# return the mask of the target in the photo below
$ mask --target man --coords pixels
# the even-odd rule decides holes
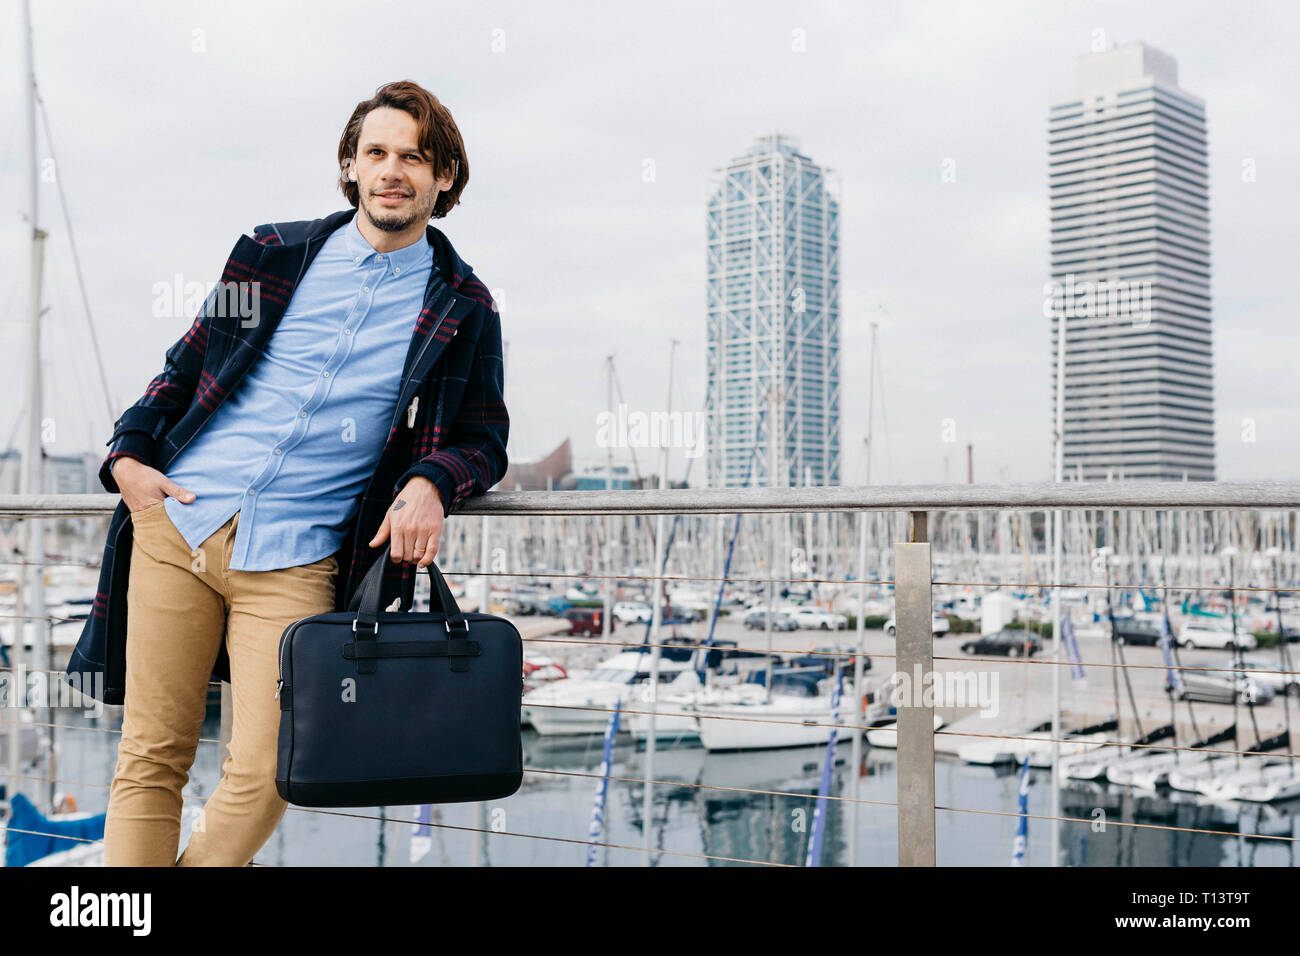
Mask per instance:
[[[346,608],[367,568],[385,557],[383,601],[410,607],[416,574],[435,559],[445,518],[465,498],[483,493],[504,475],[509,418],[504,403],[499,315],[490,293],[430,221],[456,205],[469,175],[463,142],[452,117],[437,99],[413,82],[389,83],[355,108],[339,143],[340,187],[353,208],[316,221],[261,225],[235,246],[219,284],[191,329],[168,350],[165,370],[118,422],[100,478],[123,498],[109,530],[97,601],[66,672],[105,674],[104,701],[125,704],[118,763],[110,791],[105,834],[105,865],[246,865],[273,832],[288,805],[276,793],[278,647],[283,630],[296,619]],[[221,782],[204,805],[178,861],[182,793],[196,750],[211,677],[230,679],[234,706],[233,732]]]

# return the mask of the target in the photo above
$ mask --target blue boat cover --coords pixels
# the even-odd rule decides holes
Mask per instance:
[[[46,856],[82,845],[84,840],[102,840],[104,834],[106,814],[67,819],[44,817],[22,793],[15,793],[10,801],[11,810],[8,827],[5,855],[5,867],[21,867]],[[83,839],[68,839],[64,837],[78,837]]]

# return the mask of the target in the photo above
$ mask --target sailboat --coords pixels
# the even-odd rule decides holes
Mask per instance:
[[[1220,778],[1208,794],[1212,799],[1226,799],[1265,803],[1277,802],[1300,796],[1300,769],[1295,765],[1296,758],[1277,758],[1277,762],[1254,765],[1238,773]]]
[[[977,739],[963,745],[957,752],[958,758],[969,764],[991,766],[1007,763],[1022,764],[1027,760],[1032,768],[1050,768],[1054,749],[1051,719],[1045,719],[1005,738]],[[1065,733],[1060,748],[1061,759],[1087,753],[1103,746],[1118,727],[1118,721],[1113,719]]]
[[[1232,754],[1206,755],[1201,760],[1187,761],[1169,772],[1167,783],[1172,789],[1209,795],[1219,789],[1219,781],[1224,778],[1289,759],[1270,752],[1290,750],[1290,737],[1288,731],[1273,737],[1259,741],[1249,750],[1257,752],[1241,756]]]
[[[1127,746],[1131,748],[1139,748],[1139,753],[1116,754],[1114,747],[1103,748],[1103,752],[1095,752],[1083,753],[1061,761],[1060,768],[1061,774],[1075,780],[1096,780],[1109,779],[1109,772],[1123,765],[1124,761],[1135,756],[1148,754],[1153,752],[1150,746],[1163,740],[1175,738],[1175,727],[1171,724],[1156,729],[1142,736]],[[1159,753],[1169,752],[1162,747],[1153,751]]]
[[[1185,753],[1178,750],[1150,750],[1120,760],[1107,768],[1107,780],[1112,783],[1132,786],[1140,789],[1153,791],[1166,782],[1170,772],[1189,759]],[[1236,725],[1227,729],[1190,745],[1191,749],[1205,748],[1236,739]]]
[[[694,708],[700,718],[698,722],[701,743],[709,751],[753,750],[825,744],[834,718],[832,703],[835,678],[826,675],[825,668],[773,668],[771,694],[763,684],[748,682],[720,692],[715,700],[698,702]],[[856,699],[851,681],[846,677],[842,697],[849,702]],[[854,733],[850,731],[841,731],[837,742],[850,741]]]
[[[543,684],[523,696],[521,720],[530,723],[540,735],[573,734],[603,734],[609,719],[608,712],[616,706],[635,709],[635,703],[641,703],[640,686],[651,681],[650,654],[643,650],[619,652],[590,671]],[[693,668],[690,663],[665,657],[659,660],[657,670],[666,679]]]
[[[36,115],[38,105],[46,122],[47,141],[51,139],[45,105],[39,96],[33,57],[30,1],[24,0],[22,7],[23,86],[22,94],[26,125],[26,147],[28,171],[30,278],[28,290],[25,397],[11,402],[24,425],[18,493],[31,500],[46,492],[43,428],[47,412],[43,398],[46,391],[41,350],[42,288],[45,269],[47,231],[42,228],[39,204]],[[55,597],[55,618],[80,616],[86,601],[67,602],[80,594],[80,587],[66,594],[59,575],[44,567],[47,559],[46,532],[49,522],[38,514],[21,519],[19,532],[26,568],[14,577],[13,625],[6,625],[0,634],[0,662],[7,668],[51,673],[55,670],[54,647],[60,643],[69,647],[76,620],[56,622],[62,627],[50,627],[49,597]],[[19,808],[26,799],[17,789],[24,777],[22,766],[33,758],[45,764],[46,775],[52,778],[57,720],[53,720],[49,703],[30,707],[12,706],[1,708],[5,713],[0,732],[4,735],[3,758],[8,775],[11,805]],[[91,353],[97,361],[106,410],[112,406],[94,326],[86,306]],[[45,724],[36,755],[29,753],[34,723]],[[81,269],[74,242],[72,248],[74,269],[80,281]],[[56,162],[52,142],[47,142],[52,162]],[[65,581],[75,588],[75,575]],[[47,596],[47,582],[55,585]],[[65,204],[63,212],[70,221]]]

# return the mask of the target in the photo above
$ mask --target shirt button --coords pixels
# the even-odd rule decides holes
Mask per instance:
[[[327,370],[322,373],[323,377],[327,378],[330,376],[330,372]]]
[[[278,455],[282,453],[282,451],[279,447],[274,450],[274,453]]]
[[[345,328],[344,331],[345,334],[350,335],[351,333],[351,329],[349,328]]]
[[[369,287],[367,286],[363,286],[363,292],[367,292],[369,291]]]
[[[394,272],[395,270],[395,274],[399,274],[400,272],[400,267],[395,267]]]
[[[356,257],[355,260],[356,263],[360,263],[361,262],[361,258],[360,257]]]
[[[307,413],[305,411],[301,411],[303,412],[300,412],[300,417],[305,418],[307,417]]]

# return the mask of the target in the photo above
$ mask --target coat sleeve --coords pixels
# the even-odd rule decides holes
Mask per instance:
[[[194,397],[208,342],[209,322],[205,308],[186,333],[166,351],[164,370],[149,383],[143,396],[116,421],[113,434],[107,443],[112,447],[101,467],[99,480],[110,493],[121,493],[111,473],[112,464],[119,458],[130,457],[152,465],[158,438],[188,410]]]
[[[458,505],[469,497],[481,495],[503,478],[508,465],[507,448],[509,418],[504,399],[504,376],[499,312],[493,302],[478,340],[458,414],[442,447],[421,459],[399,477],[394,489],[395,496],[410,478],[418,475],[429,479],[437,488],[442,499],[445,515],[450,516]]]
[[[166,351],[164,370],[149,383],[143,396],[114,423],[114,431],[106,444],[112,447],[100,467],[99,477],[102,485],[111,493],[121,494],[111,470],[114,462],[124,456],[152,465],[158,439],[182,417],[194,401],[209,341],[211,313],[209,297],[188,330]],[[253,239],[264,244],[278,244],[279,236],[273,225],[267,224],[253,229]]]

